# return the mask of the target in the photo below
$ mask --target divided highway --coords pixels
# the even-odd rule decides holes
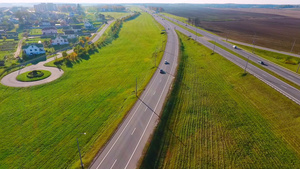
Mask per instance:
[[[221,37],[215,35],[200,29],[194,27],[182,22],[177,20],[163,15],[166,18],[181,25],[194,31],[213,41],[215,41],[221,45],[233,51],[254,62],[262,61],[266,64],[264,67],[290,81],[300,86],[300,76],[297,74],[289,70],[275,64],[256,55],[246,51],[239,49],[233,49],[232,44],[223,41]],[[180,27],[172,23],[176,28],[180,28]],[[197,35],[193,35],[194,38]]]
[[[264,71],[253,65],[249,63],[248,62],[247,71],[270,86],[289,98],[295,102],[300,105],[300,91],[292,86],[284,82]],[[227,59],[244,69],[246,64],[246,61],[214,45],[206,40],[205,38],[199,37],[180,27],[167,20],[164,19],[157,15],[153,14],[154,18],[158,18],[164,22],[169,24],[172,28],[176,28],[179,31],[185,34],[185,35],[193,37],[197,41],[207,47],[211,49],[215,48],[215,51]],[[209,39],[215,40],[222,45],[226,45],[224,46],[232,48],[232,45],[228,46],[228,43],[222,42],[224,41],[219,40],[219,37],[210,34],[202,30],[197,29],[197,32],[203,34],[201,35],[208,36]],[[287,72],[291,74],[289,74],[281,75],[284,76],[288,76],[286,77],[293,80],[290,80],[296,83],[296,84],[300,84],[299,76],[292,73],[293,72]],[[234,52],[248,56],[249,54],[244,51],[240,50],[238,50]],[[286,70],[281,70],[277,67],[280,71],[275,71],[275,73],[287,73]],[[266,63],[270,65],[266,67],[272,68],[270,67],[273,65],[268,62]],[[188,27],[196,31],[195,28]]]
[[[111,139],[100,153],[94,160],[90,167],[92,169],[132,169],[137,167],[137,164],[142,154],[142,152],[150,136],[153,132],[155,127],[159,120],[158,116],[155,114],[160,114],[165,100],[174,78],[173,76],[176,71],[179,47],[179,43],[177,35],[174,29],[172,28],[167,30],[168,38],[163,58],[151,80],[127,116]],[[161,20],[157,19],[165,28],[170,27],[169,23],[162,22]],[[167,73],[161,74],[159,69],[162,69]],[[167,60],[170,64],[165,64],[163,60]]]

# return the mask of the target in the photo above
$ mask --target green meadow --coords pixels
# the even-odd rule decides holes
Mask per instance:
[[[154,134],[146,154],[140,168],[170,168],[174,169],[191,168],[289,168],[300,168],[300,123],[299,119],[300,113],[300,106],[278,92],[250,74],[243,74],[243,69],[237,66],[218,54],[211,54],[211,50],[187,37],[179,33],[181,41],[181,53],[179,66],[174,86],[163,111],[162,117]]]
[[[62,77],[48,84],[25,88],[13,88],[0,85],[0,136],[1,140],[0,145],[0,168],[76,168],[80,166],[76,140],[78,137],[84,164],[88,166],[102,146],[105,144],[136,100],[135,93],[135,79],[138,78],[138,91],[141,93],[155,71],[153,54],[157,49],[161,49],[158,58],[161,59],[163,53],[162,51],[166,42],[166,35],[161,33],[162,27],[148,14],[142,13],[139,17],[124,23],[117,39],[99,50],[95,53],[77,62],[74,62],[70,65],[61,67],[65,72]],[[83,131],[87,135],[82,135]]]

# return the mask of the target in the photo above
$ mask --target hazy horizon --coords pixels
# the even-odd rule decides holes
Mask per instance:
[[[300,4],[299,0],[266,0],[262,1],[250,0],[222,0],[224,1],[216,0],[209,0],[198,2],[200,1],[194,0],[189,0],[185,1],[179,0],[163,0],[165,1],[157,0],[149,0],[145,1],[129,0],[125,1],[121,0],[112,0],[108,3],[106,2],[108,1],[101,0],[97,1],[89,0],[66,0],[62,2],[63,1],[53,0],[47,0],[43,1],[37,0],[4,0],[0,3],[5,4],[25,4],[46,3],[67,3],[74,4],[72,3],[78,4],[76,3],[86,4],[90,3],[91,4],[129,4],[135,4],[133,3],[139,4],[144,3],[165,4],[181,4],[179,3],[186,4],[254,4],[263,5],[261,4],[270,5],[300,5]]]

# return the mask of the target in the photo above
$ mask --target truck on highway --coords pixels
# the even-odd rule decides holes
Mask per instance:
[[[232,46],[234,47],[232,48],[237,49],[237,46],[235,45]]]

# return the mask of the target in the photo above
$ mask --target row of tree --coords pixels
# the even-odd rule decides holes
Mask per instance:
[[[149,6],[149,9],[159,12],[163,12],[165,10],[161,7],[157,7]]]
[[[102,47],[110,43],[115,39],[117,38],[123,22],[128,20],[134,17],[136,17],[141,13],[135,13],[132,15],[128,16],[121,19],[116,20],[116,21],[111,27],[107,34],[103,35],[103,39],[98,42],[89,44],[89,37],[81,37],[78,44],[73,48],[73,52],[69,54],[65,53],[67,52],[62,52],[64,62],[72,62],[76,61],[81,58],[83,58],[97,51]],[[58,60],[57,62],[61,62],[62,60]]]

